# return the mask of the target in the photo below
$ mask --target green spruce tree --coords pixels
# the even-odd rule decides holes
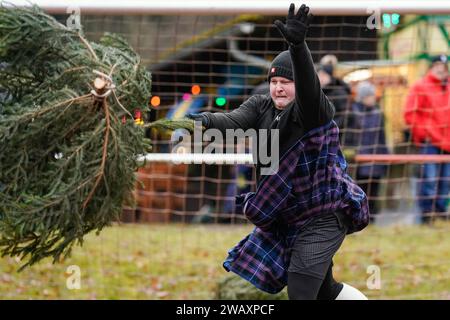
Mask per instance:
[[[151,95],[151,76],[141,63],[139,57],[123,39],[111,34],[105,34],[98,43],[88,42],[79,31],[69,29],[36,7],[25,8],[0,5],[0,248],[2,255],[17,256],[21,258],[25,267],[50,256],[56,261],[69,254],[74,244],[82,243],[84,235],[92,231],[98,232],[120,218],[123,203],[132,202],[131,195],[136,183],[135,173],[139,165],[137,157],[150,151],[150,140],[146,139],[142,119],[133,119],[134,109],[141,109],[143,113],[149,111],[148,102]],[[167,120],[161,120],[145,126],[172,129],[183,127],[191,130],[194,122],[187,120],[174,123]]]

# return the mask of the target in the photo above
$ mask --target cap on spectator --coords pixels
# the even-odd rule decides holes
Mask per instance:
[[[333,76],[333,65],[329,64],[319,64],[317,68],[317,72],[322,71],[323,71],[328,74],[328,75]]]
[[[320,60],[320,64],[325,65],[329,65],[336,66],[338,62],[338,60],[336,56],[332,54],[330,54],[323,56]]]
[[[374,96],[376,93],[375,86],[371,83],[367,81],[363,81],[358,84],[356,88],[356,95],[355,99],[357,102],[361,102],[364,98],[370,96]]]
[[[435,65],[433,64],[440,62],[446,64],[448,61],[448,59],[447,55],[441,54],[440,55],[434,56],[431,58],[431,65]]]

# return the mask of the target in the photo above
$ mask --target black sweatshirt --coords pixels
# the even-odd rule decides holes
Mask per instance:
[[[314,66],[310,52],[305,42],[298,45],[289,47],[292,61],[296,95],[295,100],[290,105],[280,112],[274,105],[272,100],[269,94],[252,96],[242,104],[239,108],[227,113],[213,113],[207,112],[203,113],[209,118],[209,124],[207,129],[212,128],[218,129],[225,135],[225,129],[243,129],[244,131],[248,129],[279,129],[280,157],[307,132],[312,129],[326,124],[332,120],[334,115],[334,107],[322,91],[320,85]],[[258,141],[259,146],[265,145],[269,142]],[[259,166],[257,166],[257,178],[259,182]]]

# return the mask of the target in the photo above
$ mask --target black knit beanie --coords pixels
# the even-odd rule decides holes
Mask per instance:
[[[286,50],[277,55],[272,62],[268,73],[268,77],[269,83],[271,78],[272,77],[278,76],[283,77],[294,81],[293,76],[292,65],[290,51]]]

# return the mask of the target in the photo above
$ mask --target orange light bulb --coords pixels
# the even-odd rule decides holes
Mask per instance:
[[[154,107],[158,107],[160,105],[161,101],[159,96],[153,96],[150,101],[150,104]]]
[[[196,95],[200,94],[201,90],[200,86],[198,85],[193,85],[191,89],[191,93],[194,95]]]

